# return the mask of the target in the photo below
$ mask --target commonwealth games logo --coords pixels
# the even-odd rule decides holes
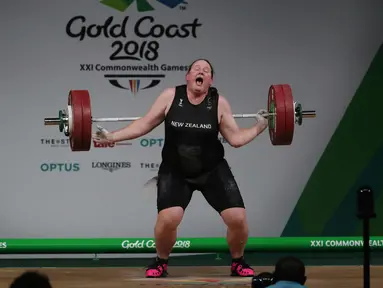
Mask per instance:
[[[178,40],[192,39],[197,41],[202,24],[198,18],[182,17],[176,17],[174,22],[168,23],[161,23],[157,18],[155,12],[161,13],[160,8],[162,6],[172,9],[177,7],[181,10],[185,10],[186,1],[182,0],[152,0],[149,5],[148,0],[102,0],[98,2],[103,8],[107,7],[126,13],[139,14],[143,12],[153,12],[142,15],[137,20],[125,14],[123,18],[112,15],[105,18],[95,18],[79,14],[72,17],[67,23],[65,29],[67,35],[74,40],[76,47],[83,42],[92,41],[92,47],[102,47],[99,45],[107,45],[110,49],[109,53],[105,55],[94,54],[94,59],[78,63],[81,73],[100,73],[113,87],[127,91],[134,96],[140,91],[154,88],[170,74],[177,73],[186,74],[189,64],[181,62],[169,52],[166,63],[161,60],[161,43],[165,41],[175,41],[177,46],[173,46],[173,50],[182,49],[187,46]],[[87,50],[83,48],[82,53],[88,54]],[[137,10],[129,8],[131,6],[136,6]]]
[[[112,8],[121,12],[123,12],[129,8],[133,2],[136,2],[137,10],[140,12],[144,12],[151,11],[155,10],[152,5],[149,4],[147,0],[102,0],[101,3]],[[183,0],[156,0],[156,2],[158,2],[166,6],[167,7],[172,9],[176,7],[181,4],[187,4],[187,2]],[[183,6],[179,8],[181,8],[182,11],[184,8],[184,6]]]

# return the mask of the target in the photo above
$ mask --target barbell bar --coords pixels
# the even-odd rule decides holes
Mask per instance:
[[[66,110],[60,110],[58,118],[44,118],[44,126],[59,126],[59,130],[69,137],[72,151],[89,151],[91,145],[92,123],[99,122],[124,122],[135,121],[141,118],[141,117],[92,118],[91,107],[91,99],[89,91],[85,90],[70,90],[68,98],[68,105]],[[293,139],[295,123],[301,126],[304,118],[316,118],[316,110],[303,110],[301,104],[293,101],[291,86],[287,84],[270,85],[268,96],[268,112],[261,115],[269,120],[269,133],[271,141],[273,145],[291,145]],[[233,114],[233,117],[237,119],[250,118],[257,118],[257,114]]]
[[[92,121],[93,123],[100,122],[126,122],[135,121],[141,118],[142,117],[123,117],[109,118],[111,117],[105,118],[93,118],[92,116]],[[56,117],[58,118],[45,118],[44,121],[44,125],[47,126],[53,125],[58,126],[60,123],[60,118]],[[233,114],[233,117],[238,119],[245,118],[256,118],[258,114]],[[315,117],[315,112],[314,110],[310,110],[308,111],[302,111],[302,118],[311,118]],[[276,113],[266,113],[261,115],[264,116],[262,117],[269,118],[268,117],[276,115]],[[69,119],[64,117],[64,121]]]

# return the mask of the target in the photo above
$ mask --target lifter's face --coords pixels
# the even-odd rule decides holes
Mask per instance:
[[[210,65],[206,61],[202,60],[197,60],[192,66],[186,77],[187,84],[189,88],[190,89],[194,92],[198,94],[204,93],[208,91],[209,87],[212,85],[213,81],[212,77],[212,73]]]

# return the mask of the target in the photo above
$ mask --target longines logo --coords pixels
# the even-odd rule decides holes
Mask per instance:
[[[131,168],[131,162],[92,162],[92,168],[96,168],[111,172],[111,173],[124,168]]]

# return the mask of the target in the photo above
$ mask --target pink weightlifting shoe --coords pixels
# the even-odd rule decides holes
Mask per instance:
[[[148,266],[146,270],[146,278],[157,278],[164,277],[168,276],[167,269],[167,260],[161,259],[157,257],[154,262],[154,263]]]
[[[254,270],[245,262],[243,257],[242,257],[238,259],[233,259],[231,267],[231,276],[248,277],[253,277],[255,274]]]

